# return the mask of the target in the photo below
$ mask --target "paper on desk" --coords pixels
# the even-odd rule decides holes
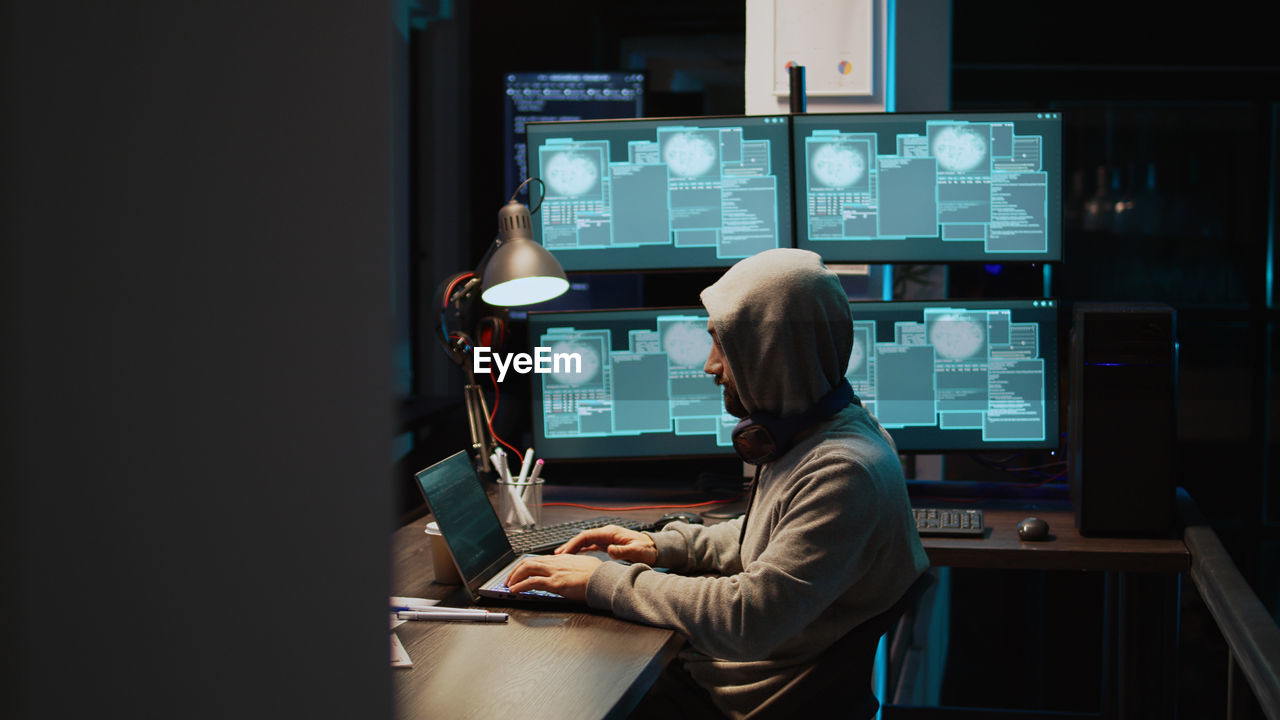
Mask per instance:
[[[435,609],[438,604],[439,600],[419,598],[391,596],[390,599],[390,606],[407,608],[414,611]]]
[[[396,634],[394,632],[390,634],[391,644],[391,667],[412,667],[412,662],[403,645]]]

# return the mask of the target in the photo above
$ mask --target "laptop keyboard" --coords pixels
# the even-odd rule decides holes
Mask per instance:
[[[611,524],[638,531],[649,528],[649,524],[638,520],[607,516],[601,516],[586,519],[561,523],[535,528],[531,530],[508,532],[508,538],[515,554],[547,552],[561,545],[582,531]]]

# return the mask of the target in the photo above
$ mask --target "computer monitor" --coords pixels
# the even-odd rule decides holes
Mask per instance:
[[[854,342],[846,375],[865,407],[877,416],[903,452],[929,452],[1055,449],[1060,445],[1058,302],[1053,299],[851,302]],[[532,378],[533,437],[536,454],[547,459],[572,460],[732,456],[731,433],[738,420],[724,411],[721,389],[702,371],[710,346],[703,308],[649,308],[645,309],[528,313],[530,343],[550,355],[580,355],[581,366],[565,365]]]
[[[570,271],[612,271],[721,268],[765,249],[792,246],[789,122],[786,116],[735,116],[667,119],[533,123],[527,125],[530,173],[543,181],[546,193],[534,218],[534,236]]]
[[[546,348],[546,357],[580,356],[580,363],[546,364],[550,372],[531,376],[533,443],[537,456],[549,460],[582,460],[733,456],[730,434],[738,420],[724,411],[721,388],[702,370],[712,345],[703,308],[652,308],[644,309],[528,313],[529,340],[534,347]]]
[[[855,339],[846,376],[866,408],[876,415],[902,451],[979,451],[1049,449],[1059,447],[1058,303],[1052,299],[1021,299],[1017,300],[968,300],[851,302]]]
[[[818,252],[826,262],[917,263],[1061,261],[1062,250],[1062,114],[1049,112],[938,113],[934,114],[865,113],[795,115],[793,122],[796,195],[796,246]]]
[[[504,151],[506,155],[505,184],[509,193],[529,176],[526,145],[526,123],[538,121],[563,121],[614,118],[634,118],[643,117],[644,73],[634,72],[558,72],[510,73],[505,76],[504,99],[504,116],[505,120]],[[528,198],[527,189],[521,193],[522,199]]]

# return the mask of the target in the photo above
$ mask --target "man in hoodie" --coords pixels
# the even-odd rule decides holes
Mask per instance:
[[[690,641],[675,674],[688,680],[685,694],[711,711],[739,719],[771,706],[786,690],[787,683],[813,664],[831,644],[899,599],[928,565],[911,514],[901,467],[891,438],[850,393],[844,377],[852,347],[852,326],[848,300],[836,277],[813,252],[778,248],[743,259],[701,294],[714,344],[704,368],[723,387],[726,410],[744,420],[735,433],[735,445],[748,461],[758,463],[746,516],[712,526],[673,523],[652,535],[611,527],[584,532],[549,556],[525,561],[512,572],[508,583],[512,590],[548,589],[627,619],[674,629]],[[595,548],[633,564],[605,563],[581,552]],[[752,424],[777,431],[763,434],[764,453]],[[697,576],[652,571],[655,566]]]

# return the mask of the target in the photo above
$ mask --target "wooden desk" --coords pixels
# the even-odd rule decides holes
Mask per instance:
[[[414,668],[393,670],[397,718],[492,718],[518,714],[521,718],[624,718],[685,641],[672,631],[626,622],[598,612],[510,608],[508,624],[406,623],[395,630],[414,663]],[[1036,570],[1090,570],[1111,573],[1115,578],[1114,598],[1108,600],[1117,641],[1112,666],[1116,681],[1104,700],[1104,716],[1124,716],[1139,696],[1125,688],[1163,684],[1158,671],[1139,675],[1143,660],[1166,652],[1167,642],[1150,642],[1149,637],[1167,634],[1169,617],[1152,621],[1137,600],[1167,599],[1168,589],[1162,582],[1190,569],[1190,554],[1181,540],[1088,538],[1078,535],[1070,511],[983,509],[988,532],[984,539],[928,538],[923,543],[934,566]],[[667,510],[613,512],[551,505],[565,499],[606,507],[693,503],[706,498],[692,492],[547,487],[545,495],[544,523],[611,514],[653,521]],[[456,587],[435,584],[425,532],[426,518],[402,526],[392,537],[393,595],[440,599],[449,605],[468,604]],[[1016,523],[1031,514],[1050,522],[1051,540],[1025,543],[1017,538]],[[1162,602],[1162,612],[1171,611],[1176,632],[1176,588],[1172,605]],[[1144,578],[1155,578],[1155,589]]]
[[[926,538],[923,543],[933,566],[984,569],[1101,571],[1105,577],[1103,673],[1100,718],[1172,717],[1175,713],[1180,574],[1191,570],[1191,555],[1182,539],[1116,538],[1084,537],[1076,530],[1073,511],[984,508],[984,522],[988,530],[985,539],[949,538]],[[1017,537],[1017,523],[1031,515],[1048,521],[1051,535],[1047,541],[1026,542]],[[905,717],[886,709],[885,718]],[[916,713],[906,717],[924,717],[929,713]]]
[[[641,625],[586,610],[530,609],[508,606],[509,621],[503,624],[407,622],[395,630],[413,662],[413,668],[393,668],[396,717],[402,720],[490,720],[507,717],[555,720],[625,718],[684,644],[683,637],[669,630]],[[400,528],[392,536],[392,595],[431,598],[452,606],[469,604],[457,587],[435,584],[424,518]],[[552,506],[544,509],[545,524],[609,514],[605,512]],[[651,520],[661,516],[664,511],[627,512],[625,516]],[[548,488],[546,502],[552,502],[560,489]]]
[[[1190,553],[1181,539],[1111,538],[1082,537],[1075,527],[1073,512],[1064,510],[983,509],[984,521],[988,531],[984,539],[925,537],[924,544],[932,565],[943,567],[999,569],[1104,571],[1165,573],[1179,573],[1189,571],[1191,563]],[[1031,515],[1049,522],[1050,540],[1027,542],[1018,538],[1016,527],[1021,520]]]

